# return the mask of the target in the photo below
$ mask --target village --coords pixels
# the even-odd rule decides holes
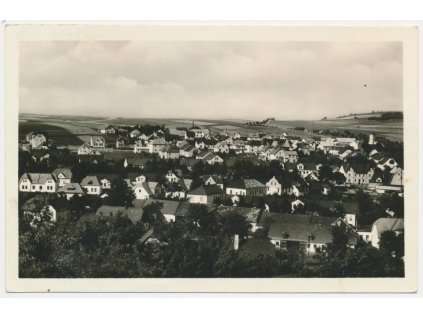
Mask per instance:
[[[299,136],[287,130],[276,134],[261,132],[259,124],[255,131],[247,133],[234,129],[226,129],[216,132],[193,122],[190,127],[169,129],[165,126],[145,124],[134,125],[106,124],[77,148],[58,147],[43,130],[28,132],[19,145],[19,171],[20,215],[29,218],[33,228],[42,220],[55,224],[69,225],[85,215],[99,219],[123,217],[129,219],[133,225],[142,224],[141,234],[136,241],[138,245],[170,245],[169,238],[164,234],[163,226],[171,227],[190,222],[201,228],[201,222],[192,221],[195,211],[222,216],[235,215],[247,224],[248,230],[236,230],[236,223],[228,233],[231,251],[272,254],[286,252],[298,259],[322,254],[334,241],[334,228],[341,230],[346,239],[345,245],[350,249],[365,245],[378,250],[384,231],[403,236],[404,231],[403,174],[402,149],[373,133],[364,136],[316,134],[312,136]],[[49,219],[40,218],[40,211],[47,211]]]

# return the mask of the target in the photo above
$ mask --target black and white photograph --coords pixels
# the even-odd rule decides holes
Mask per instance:
[[[196,37],[181,38],[178,27],[166,26],[165,36],[154,37],[142,27],[137,37],[101,37],[96,33],[41,40],[24,36],[16,46],[16,121],[8,127],[14,130],[15,171],[8,190],[16,200],[15,210],[8,212],[14,219],[17,262],[12,263],[18,280],[138,279],[161,279],[163,289],[171,279],[202,279],[202,288],[219,279],[253,280],[276,279],[271,289],[302,278],[302,289],[320,289],[310,279],[368,279],[368,285],[375,279],[413,280],[417,246],[411,242],[416,234],[415,167],[404,148],[414,146],[414,99],[408,97],[410,55],[400,35],[386,30],[385,37],[369,37],[353,29],[343,37],[343,30],[335,37],[322,37],[323,31],[309,27],[316,36],[273,38],[279,32],[258,27],[257,34],[265,30],[270,37],[259,38],[244,25],[234,32],[205,28],[187,25],[188,33],[197,28]],[[40,27],[35,33],[48,33]],[[405,27],[404,34],[414,34]],[[210,36],[215,31],[223,36]]]

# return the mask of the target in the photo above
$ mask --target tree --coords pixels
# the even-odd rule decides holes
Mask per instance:
[[[235,212],[236,213],[227,213],[222,216],[220,220],[221,228],[222,232],[224,236],[231,237],[237,234],[242,238],[247,237],[251,226],[247,220],[244,216],[240,214]]]
[[[319,167],[319,177],[321,181],[328,181],[332,179],[332,175],[333,173],[331,167],[327,165],[323,165]]]
[[[123,178],[117,178],[112,181],[112,187],[110,191],[109,195],[106,201],[111,203],[111,205],[128,207],[133,206],[133,200],[135,199],[135,195],[132,189],[129,188],[127,184]]]

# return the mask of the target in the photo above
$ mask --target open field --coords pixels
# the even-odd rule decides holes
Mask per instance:
[[[222,131],[226,129],[233,130],[237,130],[242,134],[256,131],[265,133],[278,134],[288,131],[289,135],[310,137],[316,135],[307,131],[294,131],[293,128],[298,127],[303,127],[308,130],[326,130],[343,131],[348,130],[352,132],[368,134],[372,132],[379,136],[383,136],[394,141],[403,141],[403,121],[370,121],[364,118],[350,119],[341,118],[343,119],[336,119],[309,121],[272,121],[265,125],[259,126],[244,126],[245,120],[215,120],[209,119],[205,120],[197,119],[194,120],[195,124],[208,128],[214,133]],[[164,125],[169,128],[188,127],[192,125],[193,119],[183,119],[179,118],[173,119],[133,118],[118,118],[75,116],[67,116],[39,115],[21,114],[19,118],[20,122],[19,126],[29,130],[40,129],[36,125],[48,125],[56,128],[56,136],[62,143],[65,131],[74,137],[72,142],[76,144],[76,140],[80,140],[79,143],[89,141],[90,136],[95,135],[99,135],[98,128],[103,124],[126,125],[147,124],[160,125]]]
[[[19,140],[24,140],[27,133],[34,131],[41,131],[48,135],[48,138],[58,145],[81,145],[81,139],[80,139],[69,131],[59,126],[47,124],[40,122],[19,122]]]
[[[310,130],[327,130],[325,129],[340,131],[348,130],[352,132],[368,134],[372,132],[379,136],[382,136],[394,141],[403,141],[403,121],[390,121],[386,122],[372,121],[365,119],[333,119],[331,120],[309,121],[276,121],[269,124],[271,126],[275,126],[275,128],[286,129],[298,127],[303,127]]]

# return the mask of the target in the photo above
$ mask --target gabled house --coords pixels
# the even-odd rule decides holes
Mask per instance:
[[[141,133],[138,129],[134,129],[134,130],[130,132],[129,136],[131,137],[129,138],[136,138],[140,136],[141,134]]]
[[[168,171],[168,172],[165,177],[166,181],[169,183],[175,183],[179,182],[180,178],[172,171]]]
[[[365,184],[369,184],[371,179],[372,179],[374,173],[374,169],[368,164],[343,164],[340,168],[339,172],[343,174],[345,176],[347,185],[348,184],[352,184],[356,185]]]
[[[147,182],[138,182],[133,185],[133,190],[136,197],[136,199],[142,199],[140,200],[148,199],[154,196],[154,189],[152,190]]]
[[[213,203],[218,199],[223,200],[225,196],[225,193],[219,186],[215,185],[201,185],[201,186],[188,192],[187,195],[187,199],[192,203]]]
[[[192,158],[194,155],[196,148],[188,143],[183,145],[180,148],[179,153],[181,157],[190,158]]]
[[[203,159],[203,161],[207,162],[207,164],[211,165],[218,164],[222,164],[224,161],[220,156],[214,153],[208,153]]]
[[[99,128],[99,132],[103,134],[115,134],[116,132],[115,128],[112,126],[107,124],[105,125],[104,125]]]
[[[81,182],[81,187],[85,189],[89,195],[101,195],[102,191],[102,188],[100,183],[97,177],[95,176],[86,176]]]
[[[159,150],[159,157],[162,159],[179,159],[180,155],[180,150],[177,146],[173,145],[164,145],[166,146],[162,146]]]
[[[266,183],[266,195],[281,195],[282,193],[282,184],[279,179],[274,176]]]
[[[228,183],[226,190],[226,193],[230,195],[251,196],[264,196],[266,193],[266,186],[257,180],[255,179],[241,179],[237,180],[234,180]]]
[[[148,144],[148,149],[149,153],[159,153],[159,152],[162,147],[163,146],[167,145],[167,143],[164,138],[158,138],[151,140]]]
[[[309,175],[313,173],[316,173],[317,175],[320,166],[322,166],[321,164],[317,164],[311,163],[305,162],[307,163],[298,163],[296,166],[298,171],[302,178],[306,178]]]
[[[104,137],[100,136],[91,136],[90,141],[90,146],[94,148],[105,148],[106,146],[106,141]]]
[[[58,181],[59,188],[66,184],[71,182],[72,174],[71,170],[67,168],[56,168],[52,173],[56,178]]]
[[[91,153],[92,149],[92,147],[86,143],[85,143],[79,147],[78,150],[78,155],[87,155]]]
[[[216,185],[220,187],[223,191],[224,185],[223,181],[220,177],[216,176],[208,175],[206,175],[201,178],[204,180],[204,185]]]
[[[245,151],[248,153],[258,153],[262,150],[263,146],[262,141],[253,139],[251,140],[249,140],[245,145]]]
[[[81,184],[75,183],[67,183],[63,185],[63,186],[59,188],[57,192],[60,193],[64,194],[68,200],[75,195],[80,196],[84,195],[84,191],[80,185]]]
[[[262,215],[259,222],[259,227],[268,227],[268,235],[270,242],[274,245],[276,249],[289,250],[293,250],[297,252],[312,255],[319,251],[323,250],[333,241],[332,232],[332,228],[336,226],[342,226],[343,221],[335,217],[325,217],[310,215],[280,213],[267,213]],[[345,225],[344,228],[348,237],[348,246],[353,247],[357,244],[357,233]]]
[[[24,173],[21,177],[19,181],[19,191],[24,192],[37,192],[54,193],[57,191],[59,184],[56,178],[53,174],[49,173]]]

